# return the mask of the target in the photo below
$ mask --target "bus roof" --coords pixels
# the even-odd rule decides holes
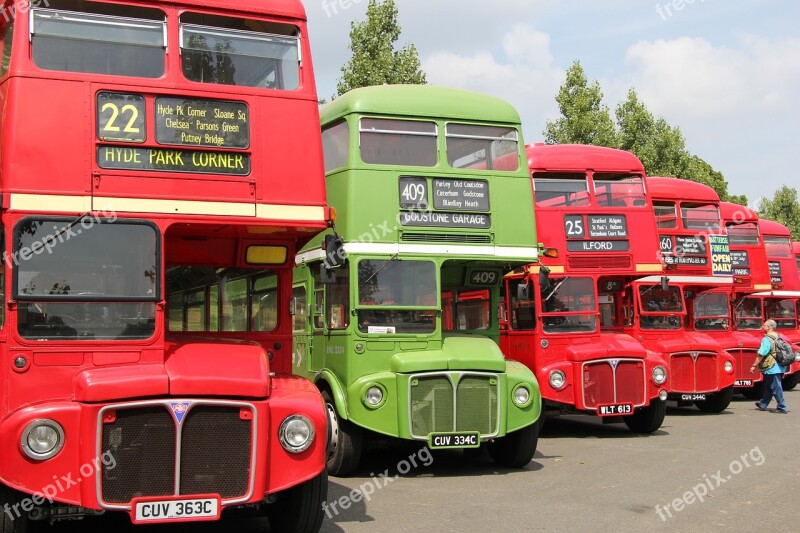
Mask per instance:
[[[747,223],[754,223],[758,222],[759,218],[758,214],[753,210],[748,207],[729,202],[720,202],[720,211],[722,218],[725,223],[732,223],[734,222],[738,224]]]
[[[243,0],[157,0],[161,3],[181,6],[202,7],[213,9],[225,9],[238,11],[248,13],[258,13],[282,16],[299,19],[306,20],[306,12],[301,0],[270,0],[267,2],[263,1]],[[138,0],[131,0],[132,3],[143,3],[152,6],[152,1],[141,2]]]
[[[719,203],[720,201],[718,194],[713,188],[704,184],[688,180],[670,177],[647,177],[647,188],[654,200],[668,200]]]
[[[759,219],[759,228],[763,236],[770,236],[787,237],[791,238],[790,230],[784,225],[774,221],[765,219]]]
[[[366,113],[390,116],[444,118],[502,123],[520,124],[521,120],[518,113],[512,105],[502,99],[466,90],[427,85],[381,85],[354,89],[334,100],[321,109],[321,123],[325,125],[346,115],[354,113]]]
[[[626,151],[604,147],[588,145],[573,144],[551,145],[539,143],[525,146],[530,169],[555,170],[575,170],[584,171],[588,169],[599,171],[627,171],[644,173],[644,167],[640,160],[633,154]]]

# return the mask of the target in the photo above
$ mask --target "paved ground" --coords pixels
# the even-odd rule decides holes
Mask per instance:
[[[794,411],[784,415],[756,411],[752,401],[737,398],[726,413],[706,416],[693,408],[670,408],[662,430],[651,436],[634,436],[623,424],[603,425],[596,419],[577,417],[548,420],[534,460],[523,470],[496,468],[487,457],[467,458],[460,452],[437,453],[431,456],[412,447],[370,452],[356,477],[331,479],[328,502],[338,501],[323,525],[322,532],[393,532],[530,531],[639,531],[650,529],[681,531],[800,531],[800,504],[779,506],[772,500],[775,493],[800,495],[800,443],[800,390],[787,393],[787,403]],[[106,520],[59,526],[55,531],[126,531],[269,532],[266,521],[240,521],[196,526],[133,528],[125,520]],[[360,486],[373,495],[342,510],[339,500]],[[387,468],[391,481],[379,477]],[[396,478],[399,469],[411,471]],[[420,467],[412,468],[411,455]]]

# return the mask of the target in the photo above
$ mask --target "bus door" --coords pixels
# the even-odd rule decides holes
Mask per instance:
[[[292,371],[296,373],[302,369],[312,372],[314,371],[311,354],[313,343],[310,308],[307,288],[305,284],[301,284],[293,286],[292,297],[290,307],[292,314],[293,349],[292,356]]]
[[[601,331],[622,331],[625,325],[626,312],[625,307],[628,304],[623,296],[623,282],[620,280],[604,278],[598,279],[598,302],[600,323]]]

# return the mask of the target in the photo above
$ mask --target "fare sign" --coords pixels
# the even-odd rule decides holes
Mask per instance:
[[[156,140],[159,144],[238,149],[247,149],[250,145],[250,124],[249,109],[245,103],[232,101],[197,99],[166,97],[156,97],[155,102],[155,128]]]

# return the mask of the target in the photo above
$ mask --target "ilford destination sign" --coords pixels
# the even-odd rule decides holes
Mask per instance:
[[[244,149],[250,147],[250,132],[249,111],[247,105],[242,102],[164,97],[156,97],[155,102],[155,129],[156,141],[161,144],[221,148]]]

